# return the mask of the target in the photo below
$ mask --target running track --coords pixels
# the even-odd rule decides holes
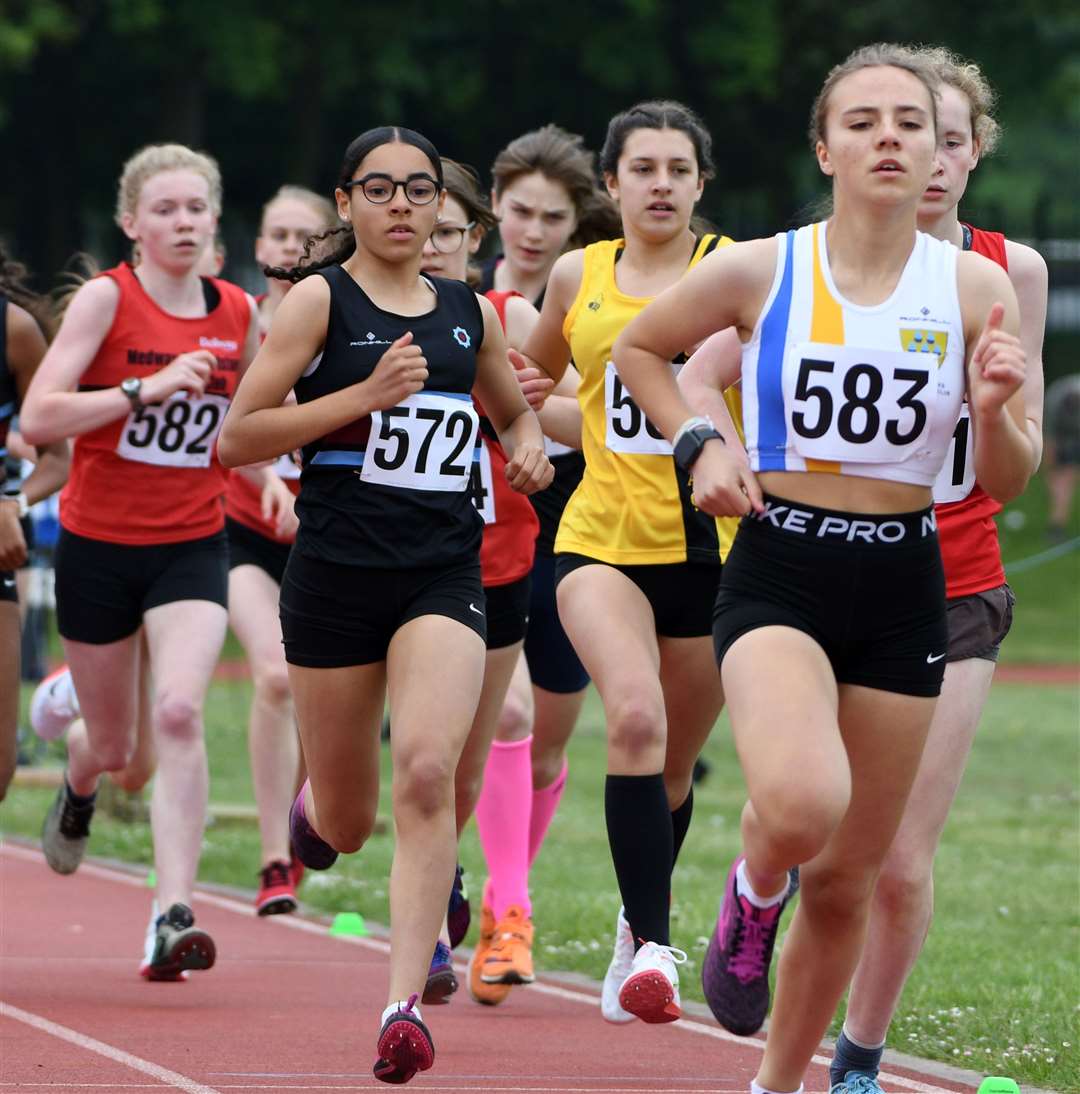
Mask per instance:
[[[389,1089],[371,1077],[375,1025],[384,1003],[388,945],[379,938],[334,938],[321,923],[294,915],[256,919],[249,903],[204,890],[196,895],[195,914],[218,944],[219,965],[183,984],[147,984],[136,976],[150,900],[143,878],[87,861],[72,878],[53,875],[38,851],[8,843],[0,846],[0,1090],[184,1091],[190,1094],[223,1094],[227,1091],[368,1091]],[[408,1088],[433,1092],[632,1094],[643,1091],[671,1094],[745,1094],[760,1058],[761,1040],[733,1038],[708,1020],[685,1019],[672,1025],[613,1027],[600,1020],[595,987],[550,979],[514,991],[509,1002],[490,1012],[471,1003],[463,987],[450,1006],[424,1009],[436,1041],[436,1068],[415,1078]],[[890,1093],[972,1090],[975,1085],[904,1067],[890,1067],[882,1079]],[[829,1088],[821,1056],[806,1081],[808,1094]]]

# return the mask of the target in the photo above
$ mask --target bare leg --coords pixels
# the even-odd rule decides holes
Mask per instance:
[[[219,605],[205,600],[182,600],[152,608],[143,617],[150,652],[154,686],[153,723],[159,766],[152,793],[151,814],[159,907],[165,909],[175,902],[190,904],[200,854],[208,801],[208,768],[204,734],[203,708],[209,683],[224,641],[228,613]]]
[[[254,683],[254,691],[249,721],[249,750],[255,796],[258,809],[263,866],[272,861],[289,861],[288,810],[296,789],[296,779],[299,766],[299,744],[278,616],[279,587],[265,571],[254,565],[233,567],[229,576],[229,616],[231,625],[246,652]]]
[[[886,858],[874,892],[867,938],[852,983],[845,1022],[851,1036],[861,1044],[873,1045],[883,1043],[904,986],[922,948],[930,926],[933,907],[933,863],[939,841],[962,777],[981,713],[989,692],[995,666],[991,661],[975,658],[949,664],[915,781],[900,827]]]
[[[481,695],[485,659],[483,643],[476,633],[448,617],[431,615],[412,620],[397,631],[390,645],[387,669],[394,730],[391,739],[394,815],[397,840],[390,882],[391,918],[390,1003],[423,993],[430,961],[451,890],[457,854],[457,834],[454,804],[454,774]]]

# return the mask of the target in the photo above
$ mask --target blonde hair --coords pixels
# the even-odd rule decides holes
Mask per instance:
[[[146,145],[128,159],[123,168],[119,183],[115,220],[118,225],[122,225],[124,215],[134,215],[142,188],[150,178],[164,171],[179,170],[191,170],[203,176],[208,183],[210,204],[215,216],[220,216],[222,209],[223,189],[220,171],[216,160],[210,156],[179,144]]]
[[[307,188],[293,184],[285,184],[263,205],[260,221],[260,235],[262,231],[266,215],[271,206],[280,200],[293,200],[303,203],[321,219],[324,229],[338,226],[337,208],[325,197]]]
[[[978,141],[981,155],[989,155],[997,148],[1001,134],[1001,126],[992,114],[996,103],[996,94],[977,63],[963,58],[944,47],[935,46],[921,48],[918,53],[931,67],[940,82],[953,87],[967,97],[970,107],[970,120],[973,137]]]
[[[817,142],[825,142],[826,118],[830,96],[837,83],[845,77],[865,68],[876,67],[895,67],[909,72],[922,82],[930,96],[935,134],[937,130],[938,90],[941,80],[934,67],[922,51],[901,44],[880,42],[858,48],[842,62],[831,69],[812,106],[810,119],[809,134],[811,149],[816,148]]]

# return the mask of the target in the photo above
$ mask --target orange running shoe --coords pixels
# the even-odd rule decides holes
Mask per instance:
[[[531,920],[520,906],[513,905],[508,908],[504,917],[496,925],[490,949],[484,959],[481,971],[481,979],[486,984],[528,984],[534,981],[532,950],[534,932]]]
[[[480,935],[469,964],[468,977],[468,988],[471,998],[482,1005],[495,1006],[504,1001],[509,994],[511,985],[502,983],[494,984],[485,983],[481,978],[484,961],[490,951],[495,929],[495,921],[491,907],[485,904],[481,906],[480,927]]]

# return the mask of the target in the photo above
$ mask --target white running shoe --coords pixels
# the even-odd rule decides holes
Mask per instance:
[[[40,739],[49,741],[60,737],[80,714],[79,705],[68,666],[64,665],[44,678],[36,688],[31,699],[29,713],[31,726]]]
[[[624,913],[624,908],[620,908],[616,921],[615,940],[612,957],[603,982],[601,1001],[602,1018],[613,1023],[626,1023],[634,1020],[634,1015],[626,1011],[619,1003],[619,990],[630,973],[634,958],[634,948],[632,934]]]
[[[681,950],[649,941],[644,943],[634,956],[630,973],[620,988],[618,1002],[624,1010],[648,1023],[666,1023],[682,1018],[677,965],[687,962],[687,955]]]

